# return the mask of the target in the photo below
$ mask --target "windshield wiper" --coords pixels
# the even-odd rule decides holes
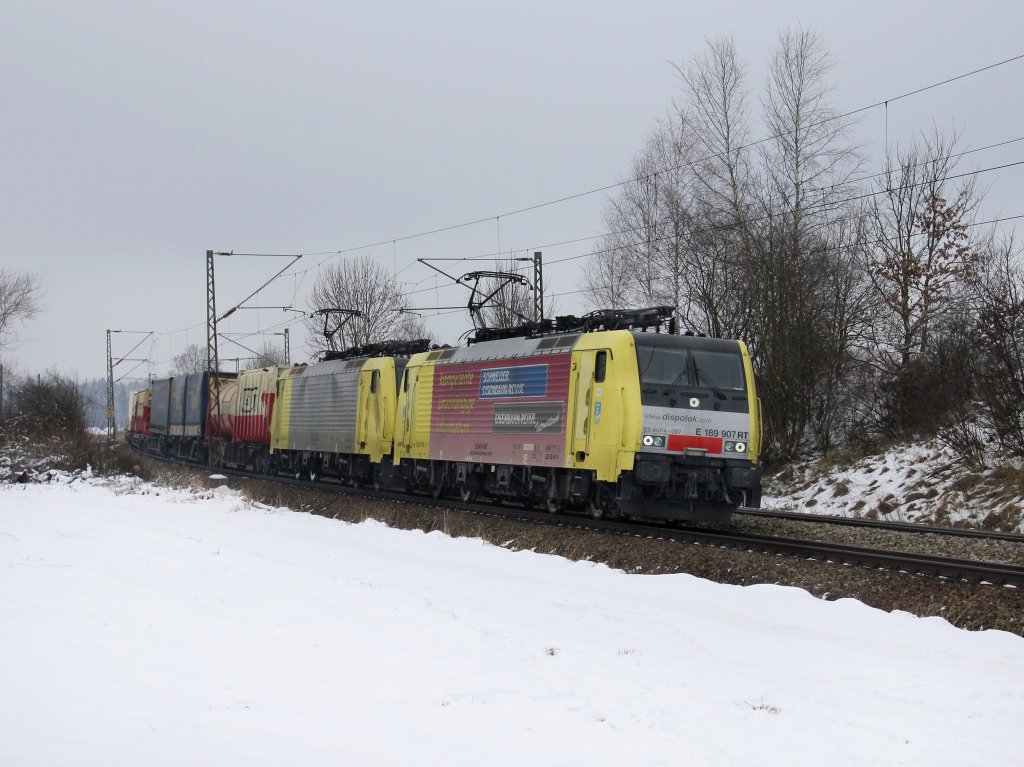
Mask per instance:
[[[727,398],[724,393],[713,380],[704,376],[701,368],[698,365],[696,368],[698,380],[698,385],[705,385],[710,388],[719,399],[725,401]]]
[[[685,365],[680,373],[669,383],[668,388],[670,389],[676,385],[683,376],[687,376],[689,371]]]

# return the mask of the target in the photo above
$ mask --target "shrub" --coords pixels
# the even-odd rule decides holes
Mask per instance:
[[[56,434],[78,434],[84,432],[86,425],[86,412],[87,400],[76,378],[52,371],[44,376],[27,377],[15,384],[11,391],[10,417],[4,426],[16,432],[41,437]]]

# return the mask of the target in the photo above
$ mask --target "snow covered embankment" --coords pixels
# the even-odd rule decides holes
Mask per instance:
[[[849,464],[815,461],[798,464],[768,481],[764,503],[766,508],[792,508],[797,511],[819,514],[876,518],[884,520],[964,525],[1024,533],[1024,474],[1020,467],[1009,464],[981,471],[972,470],[948,447],[936,441],[900,445],[878,455],[866,457]]]

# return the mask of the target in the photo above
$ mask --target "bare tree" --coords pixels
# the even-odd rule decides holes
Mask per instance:
[[[860,213],[846,204],[859,159],[849,137],[850,125],[830,104],[827,78],[831,61],[818,35],[799,28],[783,31],[769,67],[763,103],[764,119],[772,138],[762,148],[763,183],[760,194],[758,250],[750,276],[754,289],[753,353],[764,395],[769,454],[786,460],[798,453],[807,436],[814,412],[824,405],[821,399],[829,373],[850,351],[846,344],[830,342],[823,330],[844,307],[835,305],[837,270],[847,268],[837,256],[849,247],[848,234],[859,230],[841,224]]]
[[[684,87],[671,115],[657,125],[632,165],[632,177],[604,211],[608,230],[586,270],[584,285],[590,305],[675,304],[682,326],[712,336],[746,338],[764,394],[768,457],[790,458],[811,440],[826,450],[856,412],[846,392],[857,369],[855,351],[871,306],[866,282],[864,209],[849,200],[860,159],[850,139],[851,124],[830,106],[828,76],[831,66],[828,52],[816,34],[799,28],[783,32],[771,61],[761,102],[763,119],[772,135],[755,154],[751,142],[751,97],[746,68],[729,38],[713,40],[687,64],[676,68]]]
[[[951,308],[960,286],[978,263],[977,253],[970,246],[967,225],[979,201],[974,178],[970,176],[954,184],[956,135],[946,137],[937,132],[886,158],[884,174],[877,182],[879,192],[872,213],[877,246],[871,256],[869,272],[882,309],[879,315],[877,341],[886,369],[902,369],[927,350],[931,326]]]
[[[421,318],[403,312],[406,300],[398,284],[388,273],[386,268],[368,256],[332,263],[324,269],[312,290],[308,302],[312,315],[306,321],[309,349],[314,354],[340,350],[377,342],[428,337],[428,332]],[[342,309],[358,311],[362,314],[344,319],[337,315],[325,315],[317,313],[331,309]],[[336,330],[329,339],[324,335],[325,321],[328,331]]]
[[[1024,273],[1021,268],[1021,248],[1012,237],[1001,242],[988,244],[983,269],[978,269],[971,280],[972,300],[975,312],[975,324],[971,347],[977,373],[977,392],[982,418],[981,425],[993,435],[1000,446],[1018,458],[1024,457]],[[981,453],[979,444],[986,436],[977,430],[973,435],[976,453]]]
[[[279,346],[268,340],[264,340],[256,349],[257,355],[244,362],[244,366],[248,369],[253,369],[286,364],[285,352],[283,346]]]
[[[729,37],[708,41],[705,50],[694,57],[686,67],[676,67],[685,87],[685,106],[677,106],[680,122],[687,126],[693,142],[692,154],[699,155],[690,175],[694,188],[688,204],[693,233],[690,258],[685,278],[690,290],[689,313],[683,320],[690,328],[715,336],[746,336],[750,322],[751,263],[754,257],[753,235],[750,222],[757,184],[749,146],[750,128],[749,88],[746,69]]]
[[[600,239],[594,257],[584,268],[583,284],[587,303],[595,308],[622,308],[628,306],[660,304],[678,306],[688,303],[688,286],[685,279],[689,232],[688,192],[686,185],[688,143],[683,123],[675,116],[660,123],[651,132],[646,147],[633,159],[630,182],[623,185],[618,197],[609,202],[603,218],[609,233]]]
[[[604,212],[604,224],[609,233],[599,238],[591,259],[584,265],[582,282],[585,302],[592,308],[627,308],[632,302],[632,289],[633,285],[632,266],[626,256],[632,246],[627,239],[628,235],[619,234],[619,224],[616,210],[611,207]]]
[[[173,358],[172,376],[181,376],[199,373],[206,371],[208,365],[206,348],[197,344],[190,344],[179,354]]]
[[[866,269],[867,217],[862,211],[850,210],[830,226],[830,239],[834,246],[834,253],[830,256],[821,298],[823,320],[818,330],[822,352],[822,362],[816,384],[817,391],[810,414],[810,428],[819,449],[829,453],[838,437],[848,437],[864,420],[864,398],[857,394],[870,377],[870,371],[859,355],[875,308]]]
[[[887,434],[934,430],[937,417],[956,408],[961,385],[946,385],[952,379],[937,357],[949,357],[949,344],[959,333],[950,333],[951,317],[960,322],[966,315],[967,286],[973,283],[982,263],[980,250],[969,235],[969,226],[980,199],[973,175],[956,181],[956,134],[945,136],[937,130],[887,156],[884,172],[876,184],[876,200],[871,212],[872,234],[876,246],[870,251],[868,272],[876,302],[865,358],[876,368],[878,413],[877,426]],[[940,400],[943,392],[950,400]]]
[[[12,343],[14,325],[31,319],[36,316],[41,307],[42,295],[42,284],[39,276],[29,272],[16,272],[0,265],[0,351]]]

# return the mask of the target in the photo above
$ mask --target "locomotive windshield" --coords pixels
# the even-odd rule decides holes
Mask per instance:
[[[641,382],[645,384],[652,385],[690,385],[690,354],[687,349],[651,348],[637,348]]]
[[[744,380],[741,359],[738,354],[728,354],[724,353],[694,350],[692,353],[698,386],[717,387],[724,390],[744,390]]]
[[[737,347],[728,347],[727,342],[711,339],[684,339],[677,336],[658,336],[648,339],[637,333],[636,349],[638,365],[643,393],[664,392],[681,388],[697,387],[712,390],[719,399],[745,390],[745,379],[742,358]]]

